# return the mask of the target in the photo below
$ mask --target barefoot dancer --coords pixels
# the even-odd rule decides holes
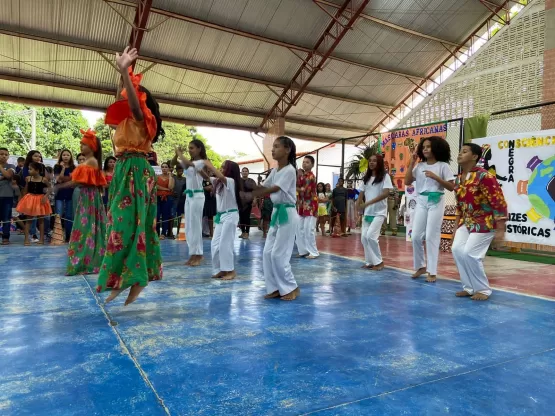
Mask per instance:
[[[203,258],[202,235],[202,215],[204,208],[204,188],[202,185],[202,171],[208,159],[206,155],[206,149],[203,142],[195,139],[190,141],[188,149],[191,160],[185,157],[181,148],[176,149],[177,156],[181,165],[185,171],[185,193],[186,197],[185,202],[185,234],[187,237],[187,245],[189,248],[189,259],[185,264],[188,266],[199,266]]]
[[[365,258],[365,264],[363,268],[379,271],[383,269],[384,265],[379,245],[379,239],[381,227],[387,216],[387,200],[390,191],[393,187],[390,176],[385,171],[383,157],[379,155],[373,155],[369,158],[368,165],[368,169],[363,179],[363,186],[360,191],[360,196],[358,200],[364,211],[361,239],[364,248]],[[360,203],[361,199],[364,199],[365,203]]]
[[[74,217],[74,221],[68,249],[68,257],[66,269],[66,274],[71,275],[97,273],[102,263],[106,245],[105,241],[106,233],[106,216],[103,199],[105,187],[107,182],[101,170],[102,164],[102,148],[95,132],[91,130],[85,131],[81,130],[83,137],[81,141],[81,152],[86,158],[85,162],[78,165],[72,174],[70,182],[66,182],[62,187],[73,187],[78,184],[80,188]]]
[[[239,212],[242,206],[240,196],[241,180],[240,169],[237,163],[227,160],[222,166],[222,172],[218,171],[209,161],[205,162],[207,167],[217,178],[210,178],[213,188],[213,192],[216,196],[217,209],[217,213],[214,219],[215,226],[214,233],[211,243],[212,265],[214,274],[212,278],[220,278],[223,280],[232,280],[236,277],[236,273],[234,269],[234,243],[236,235],[236,231],[239,221]]]
[[[203,186],[203,178],[201,173],[208,161],[204,144],[202,141],[196,139],[189,142],[188,151],[191,158],[190,160],[185,157],[181,148],[176,149],[177,156],[181,164],[185,170],[186,184],[185,195],[186,193],[185,206],[185,231],[190,258],[185,264],[189,266],[199,266],[203,259],[203,250],[202,227],[203,212],[205,201],[205,196]]]
[[[162,264],[159,240],[156,231],[157,198],[156,191],[156,176],[146,157],[153,143],[164,136],[158,104],[147,89],[139,85],[143,75],[133,75],[131,65],[138,57],[137,50],[127,47],[121,55],[116,54],[116,64],[120,71],[125,89],[121,94],[125,99],[116,102],[108,108],[105,123],[117,126],[113,139],[117,161],[109,192],[107,235],[107,247],[99,275],[97,292],[113,289],[105,302],[110,302],[124,290],[131,287],[125,306],[135,301],[148,282],[162,279]]]
[[[450,147],[446,140],[436,136],[422,139],[411,159],[405,177],[405,185],[411,185],[414,181],[417,195],[417,203],[414,216],[414,224],[412,235],[413,256],[415,272],[412,277],[417,278],[428,272],[426,282],[436,282],[437,268],[441,235],[441,229],[444,213],[444,189],[452,191],[454,187],[454,176],[448,164],[451,159]],[[426,259],[424,253],[424,239],[426,246]],[[417,158],[423,161],[416,165]]]
[[[457,223],[459,228],[456,230],[452,247],[452,253],[458,269],[463,287],[463,291],[457,292],[455,296],[462,297],[470,296],[474,300],[487,300],[492,293],[482,262],[493,239],[502,241],[504,235],[507,206],[503,193],[494,175],[482,168],[475,166],[481,157],[482,151],[481,146],[471,143],[463,145],[458,157],[458,162],[462,169],[462,173],[457,177],[455,188],[457,203]]]
[[[298,215],[296,209],[296,148],[294,143],[289,137],[281,136],[273,142],[272,156],[278,163],[278,167],[273,169],[261,188],[254,190],[248,199],[269,194],[274,205],[270,226],[263,253],[263,268],[266,285],[267,299],[281,297],[282,300],[294,300],[300,293],[291,269],[290,260],[293,250],[298,220]]]

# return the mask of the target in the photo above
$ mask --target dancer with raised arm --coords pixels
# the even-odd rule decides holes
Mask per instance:
[[[158,104],[149,91],[140,85],[142,74],[134,75],[131,66],[138,57],[137,50],[126,47],[122,54],[116,54],[116,63],[122,77],[124,88],[121,95],[124,99],[112,104],[107,110],[105,123],[116,127],[113,140],[117,160],[109,192],[106,254],[101,265],[98,282],[97,291],[112,290],[105,302],[110,302],[126,289],[131,288],[124,305],[133,303],[150,281],[162,279],[162,263],[159,240],[156,231],[157,195],[155,173],[147,159],[153,143],[164,136]]]
[[[234,264],[234,243],[236,235],[236,230],[239,223],[239,213],[242,206],[242,202],[240,198],[241,182],[241,177],[239,165],[232,161],[226,160],[222,166],[221,171],[216,169],[208,160],[206,164],[207,169],[216,176],[210,178],[213,188],[213,192],[216,196],[217,212],[214,218],[215,229],[211,243],[211,249],[213,273],[213,278],[219,278],[223,280],[233,280],[236,276]]]
[[[453,191],[455,178],[448,164],[451,159],[450,147],[446,140],[437,136],[432,136],[421,140],[410,161],[405,177],[405,185],[410,185],[414,182],[417,195],[417,202],[414,217],[414,224],[412,234],[413,257],[415,272],[411,277],[415,279],[427,273],[426,281],[432,283],[436,281],[440,242],[445,203],[444,196],[445,190]],[[424,250],[424,239],[426,247],[426,254]],[[417,163],[418,158],[421,162]]]
[[[202,219],[205,200],[205,196],[203,186],[203,177],[201,173],[208,161],[204,144],[201,140],[194,139],[189,143],[188,148],[190,159],[184,156],[182,148],[176,149],[178,159],[185,171],[186,182],[185,217],[185,231],[190,258],[186,263],[186,265],[195,267],[200,265],[203,259]]]

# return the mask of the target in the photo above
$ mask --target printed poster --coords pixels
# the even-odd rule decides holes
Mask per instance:
[[[555,247],[555,129],[525,133],[518,133],[479,139],[472,141],[484,147],[484,153],[481,162],[482,166],[496,176],[498,181],[501,186],[508,205],[509,218],[506,224],[506,231],[505,240],[510,242],[542,245]]]

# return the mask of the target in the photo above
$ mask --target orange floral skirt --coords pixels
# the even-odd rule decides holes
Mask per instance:
[[[43,202],[42,199],[45,195],[31,194],[26,194],[19,202],[15,210],[20,213],[28,216],[35,217],[44,216],[52,214],[52,210],[48,198],[46,198],[46,202]]]

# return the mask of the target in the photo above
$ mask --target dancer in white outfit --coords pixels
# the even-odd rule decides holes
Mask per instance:
[[[415,189],[417,196],[417,203],[414,216],[414,224],[412,234],[413,257],[415,272],[412,277],[416,279],[427,272],[426,282],[436,282],[437,268],[441,235],[441,229],[444,213],[444,190],[453,191],[455,178],[448,164],[451,159],[450,148],[446,140],[436,136],[422,139],[412,157],[405,176],[405,184],[410,185],[415,181]],[[426,259],[423,244],[425,239],[426,247]],[[416,164],[418,157],[422,162]]]
[[[502,191],[495,177],[484,169],[476,166],[477,161],[481,158],[482,150],[479,145],[472,143],[463,145],[458,157],[458,162],[462,169],[462,173],[458,177],[455,184],[455,192],[457,200],[457,222],[458,228],[455,233],[452,249],[452,253],[456,263],[464,289],[456,293],[456,297],[466,297],[470,296],[472,300],[487,300],[492,293],[483,265],[483,260],[493,239],[502,241],[504,236],[507,205]]]
[[[213,167],[207,158],[205,146],[203,142],[195,139],[189,143],[188,149],[191,159],[187,159],[180,148],[176,149],[179,160],[185,171],[186,182],[185,219],[185,231],[190,257],[186,264],[190,266],[199,266],[203,259],[202,223],[203,211],[205,199],[203,187],[203,177],[200,172],[206,167],[208,168]]]
[[[302,173],[299,177],[297,182],[298,200],[298,212],[300,217],[296,235],[296,242],[299,254],[297,256],[309,259],[314,259],[318,257],[319,253],[316,244],[316,227],[318,212],[318,203],[316,178],[312,170],[314,163],[314,158],[310,155],[304,157],[302,167],[303,165]]]
[[[358,205],[364,209],[364,213],[361,237],[365,255],[365,265],[361,268],[377,271],[383,270],[384,265],[379,246],[379,239],[381,227],[387,216],[387,200],[389,193],[393,188],[390,176],[386,173],[382,155],[372,155],[368,161],[368,169],[363,179],[363,183],[358,200]],[[364,203],[360,202],[363,198]]]
[[[278,167],[273,169],[263,185],[255,190],[250,194],[245,194],[245,199],[269,195],[274,205],[269,229],[263,253],[263,268],[267,293],[265,298],[280,298],[287,301],[294,300],[299,296],[300,292],[291,269],[290,261],[293,250],[298,221],[298,215],[296,209],[296,170],[295,166],[296,154],[296,148],[294,142],[286,136],[280,136],[273,142],[272,155],[273,159],[277,161]]]
[[[239,221],[239,211],[242,206],[240,195],[241,182],[240,169],[237,163],[226,160],[222,166],[221,172],[213,167],[211,164],[207,167],[217,178],[210,178],[213,188],[213,192],[216,196],[217,212],[214,218],[215,227],[213,237],[211,243],[211,249],[213,273],[212,278],[220,278],[223,280],[233,280],[236,276],[234,265],[234,244],[237,228]]]

